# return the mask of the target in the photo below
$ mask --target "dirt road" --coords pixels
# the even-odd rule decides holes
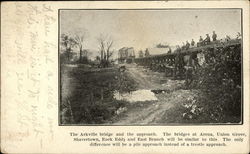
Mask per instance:
[[[178,117],[181,118],[183,112],[178,112],[176,108],[179,105],[191,99],[194,95],[193,91],[183,89],[184,81],[178,80],[172,80],[168,78],[162,73],[154,72],[148,69],[142,67],[135,64],[126,64],[126,71],[124,72],[128,78],[133,80],[137,83],[135,87],[136,87],[136,91],[130,92],[134,95],[127,94],[126,98],[133,98],[125,101],[130,104],[126,104],[127,110],[116,116],[114,116],[114,120],[109,120],[104,124],[119,125],[162,125],[167,125],[170,123],[178,123]],[[89,87],[93,87],[94,86],[89,84],[96,84],[98,81],[103,84],[103,80],[94,80],[98,74],[95,74],[95,77],[91,76],[91,72],[88,76],[91,78],[90,83],[86,75],[82,74],[87,71],[85,69],[79,68],[75,65],[67,65],[67,67],[62,67],[62,73],[63,75],[61,79],[62,100],[71,100],[72,98],[71,104],[72,108],[76,106],[73,111],[75,111],[75,119],[81,116],[76,114],[79,104],[87,102],[86,97],[78,97],[80,96],[75,97],[74,95],[79,93],[75,90],[80,90],[80,92],[84,94],[88,91],[84,83],[83,87],[79,88],[79,82],[83,83],[84,82],[88,83]],[[100,77],[103,77],[103,73],[99,72]],[[121,94],[116,94],[117,98],[114,99],[119,98]],[[72,76],[72,72],[79,73]],[[110,74],[109,77],[113,76],[113,74]],[[106,70],[101,70],[104,71],[108,73]],[[76,71],[72,71],[73,68]],[[83,113],[80,110],[79,113]],[[65,103],[66,101],[62,101]]]
[[[164,117],[165,114],[172,109],[178,104],[182,103],[193,97],[193,92],[186,90],[180,88],[183,87],[184,81],[176,80],[171,80],[163,75],[165,73],[160,73],[149,70],[135,64],[130,64],[126,65],[127,71],[130,77],[134,79],[138,84],[138,89],[145,89],[153,91],[157,91],[154,93],[158,100],[156,101],[148,101],[145,103],[137,102],[142,104],[131,109],[124,113],[122,117],[114,124],[119,125],[135,125],[140,124],[138,125],[145,124],[166,124],[169,122],[165,119],[169,119],[168,117]],[[173,120],[173,117],[169,118]]]

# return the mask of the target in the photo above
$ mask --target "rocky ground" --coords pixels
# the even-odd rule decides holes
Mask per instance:
[[[166,112],[171,112],[178,107],[181,106],[194,97],[196,91],[185,90],[183,89],[184,85],[184,80],[172,80],[168,78],[162,73],[154,72],[150,70],[134,64],[129,64],[131,65],[126,65],[127,71],[130,77],[134,79],[138,84],[138,89],[145,89],[149,90],[155,94],[157,100],[141,102],[132,102],[141,104],[123,113],[119,120],[115,124],[121,125],[125,125],[127,124],[132,125],[141,124],[145,125],[150,124],[162,124],[177,123],[182,121],[174,121],[174,119],[178,120],[183,116],[182,114],[176,117],[174,114],[173,117],[166,117]],[[141,98],[146,97],[142,95]],[[170,116],[172,115],[167,115]]]

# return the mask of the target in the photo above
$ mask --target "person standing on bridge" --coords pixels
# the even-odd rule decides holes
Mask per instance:
[[[213,41],[216,41],[217,39],[217,35],[214,30],[213,33],[212,37]]]
[[[211,41],[209,34],[206,34],[206,39],[204,41],[205,45],[209,44]]]
[[[182,46],[181,49],[184,50],[185,50],[186,47],[184,42],[182,42]]]
[[[191,43],[191,47],[194,47],[195,43],[193,39],[192,39]]]
[[[188,50],[190,46],[190,44],[187,40],[186,42],[186,50]]]
[[[204,42],[203,38],[201,37],[203,36],[200,36],[199,40],[199,44],[198,42],[197,47],[202,46]]]
[[[199,41],[199,42],[203,42],[203,40],[202,36],[200,36]]]

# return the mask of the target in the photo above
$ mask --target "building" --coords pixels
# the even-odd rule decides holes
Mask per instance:
[[[118,55],[118,62],[121,63],[130,63],[134,62],[135,55],[134,48],[132,47],[124,47],[120,49],[119,48]]]
[[[146,51],[147,51],[149,55],[154,55],[165,54],[171,52],[170,48],[147,48]]]

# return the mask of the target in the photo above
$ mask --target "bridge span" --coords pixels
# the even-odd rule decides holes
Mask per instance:
[[[166,76],[184,79],[188,70],[192,69],[194,70],[197,66],[197,65],[201,66],[207,59],[204,53],[206,51],[211,52],[216,49],[227,48],[229,48],[237,46],[241,46],[243,40],[239,39],[233,39],[226,42],[222,42],[218,41],[210,42],[209,44],[197,47],[193,47],[188,49],[180,50],[179,51],[175,50],[174,52],[170,53],[155,55],[145,57],[137,58],[134,60],[137,65],[140,65],[148,68],[155,71],[161,72],[165,72]]]

